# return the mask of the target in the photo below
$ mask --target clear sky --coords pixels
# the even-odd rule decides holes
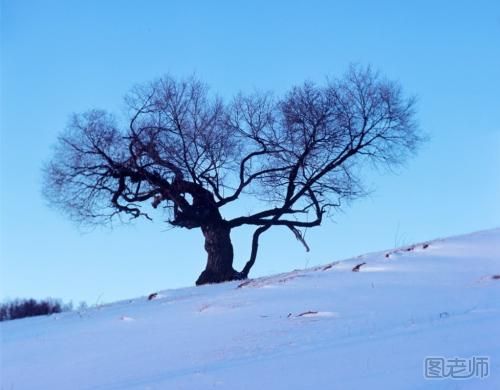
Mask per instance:
[[[0,298],[55,296],[76,302],[84,300],[91,304],[147,294],[160,289],[192,285],[206,264],[201,231],[172,230],[160,220],[110,229],[81,230],[55,210],[49,209],[41,195],[41,165],[49,158],[56,136],[64,127],[70,114],[96,107],[121,113],[124,95],[133,85],[167,73],[181,77],[195,72],[227,99],[240,90],[264,89],[280,92],[307,79],[320,82],[326,77],[342,74],[351,62],[373,65],[390,78],[400,81],[407,93],[418,96],[418,120],[430,139],[417,156],[396,173],[370,172],[366,184],[375,191],[368,197],[357,201],[318,228],[306,232],[312,252],[306,253],[290,232],[276,228],[263,237],[252,277],[329,262],[367,252],[409,243],[500,226],[500,4],[498,0],[455,1],[258,1],[155,1],[151,0],[99,1],[46,1],[1,0],[1,167]],[[243,229],[233,233],[236,268],[241,268],[249,254],[251,231]]]

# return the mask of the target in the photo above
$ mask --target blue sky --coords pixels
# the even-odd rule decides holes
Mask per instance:
[[[200,231],[170,230],[162,220],[83,231],[47,205],[41,195],[41,165],[50,157],[51,147],[71,114],[99,106],[121,114],[124,94],[134,85],[167,73],[181,77],[195,72],[223,97],[257,88],[281,93],[291,86],[307,79],[318,82],[344,72],[351,61],[371,65],[402,84],[406,92],[418,96],[418,120],[430,139],[417,156],[395,173],[369,172],[365,181],[374,192],[368,197],[355,202],[321,226],[306,232],[311,251],[307,254],[289,232],[276,228],[263,237],[261,248],[252,276],[291,270],[403,244],[500,226],[500,94],[500,3],[496,1],[259,1],[27,1],[1,0],[1,99],[0,298],[55,296],[76,302],[84,300],[91,304],[147,294],[160,289],[192,285],[206,263]],[[241,268],[249,253],[251,231],[244,229],[233,232],[236,267]]]

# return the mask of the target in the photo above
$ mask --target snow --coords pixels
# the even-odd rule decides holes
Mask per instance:
[[[500,228],[367,255],[318,267],[248,281],[164,291],[148,300],[148,296],[96,307],[82,311],[3,322],[0,326],[1,390],[44,389],[306,389],[500,389],[500,279],[494,277],[500,274]],[[485,378],[429,380],[424,378],[424,359],[428,356],[460,357],[485,356],[490,357],[490,375]]]

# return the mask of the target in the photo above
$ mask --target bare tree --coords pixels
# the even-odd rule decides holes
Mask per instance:
[[[208,254],[207,266],[195,283],[204,284],[246,278],[256,259],[260,235],[273,226],[285,226],[307,247],[303,237],[303,229],[320,225],[325,214],[338,207],[342,199],[350,199],[362,193],[356,171],[370,161],[391,166],[403,162],[416,148],[421,139],[414,117],[414,100],[403,96],[400,86],[368,68],[352,66],[342,78],[327,82],[323,87],[309,82],[294,87],[280,99],[268,94],[237,95],[229,104],[211,95],[206,85],[194,78],[178,81],[168,76],[134,89],[125,99],[129,114],[124,128],[108,113],[96,109],[73,117],[69,125],[59,138],[53,158],[44,169],[44,193],[50,202],[81,223],[105,223],[120,215],[151,219],[153,208],[168,213],[171,226],[191,229],[200,228],[205,238],[205,249]],[[233,269],[233,249],[230,237],[231,230],[244,225],[255,225],[250,258],[240,273]],[[228,204],[240,201],[247,196],[256,197],[264,207],[258,212],[225,220],[221,211]]]

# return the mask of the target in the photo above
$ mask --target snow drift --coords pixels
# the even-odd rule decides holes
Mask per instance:
[[[1,346],[1,390],[44,389],[298,389],[500,389],[500,228],[366,255],[309,269],[252,280],[158,292],[155,296],[127,300],[82,311],[5,322],[0,324]],[[424,359],[429,356],[460,357],[485,356],[489,358],[489,375],[483,378],[457,379],[424,379]]]

